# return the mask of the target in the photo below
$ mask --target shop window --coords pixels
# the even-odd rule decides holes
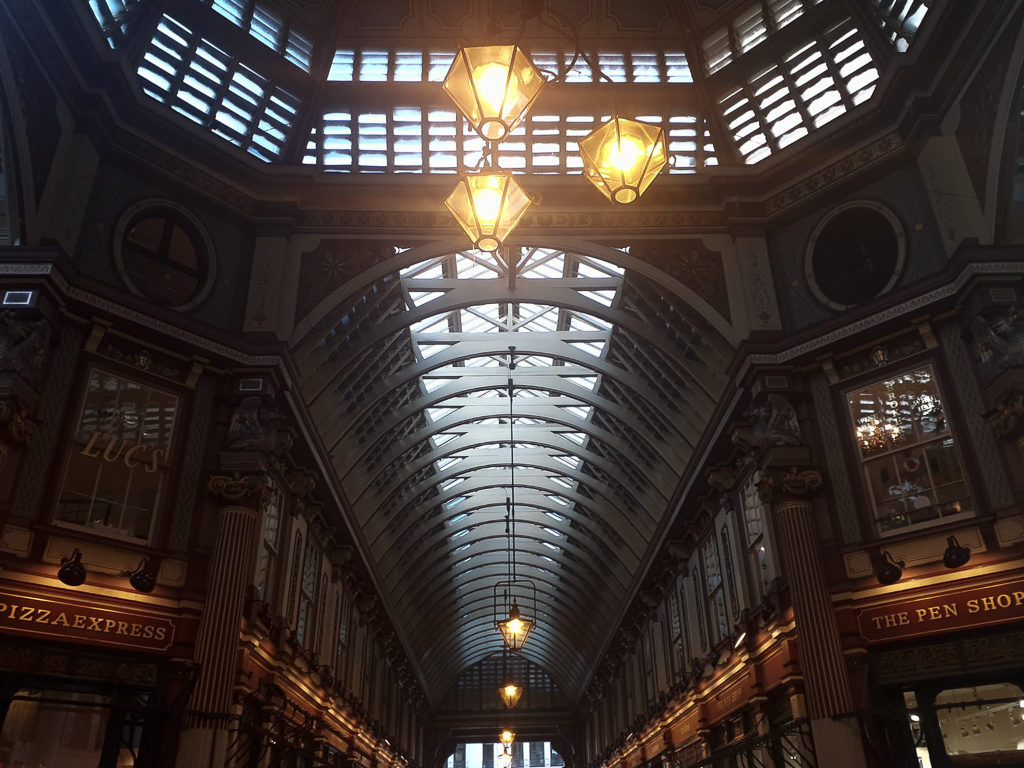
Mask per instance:
[[[172,439],[180,407],[178,397],[119,375],[93,368],[89,371],[85,393],[72,440],[73,446],[59,499],[56,520],[61,523],[83,526],[101,533],[146,541],[150,540],[154,521],[166,500]]]
[[[882,535],[967,517],[973,513],[962,463],[944,412],[943,401],[931,364],[849,393],[848,400],[857,445],[877,526]]]
[[[774,559],[768,531],[766,509],[758,494],[757,483],[760,479],[760,473],[753,473],[748,478],[742,489],[741,503],[748,564],[758,596],[762,597],[770,591],[775,575]]]
[[[298,597],[299,584],[302,562],[302,533],[296,532],[295,536],[293,554],[291,562],[291,571],[288,592],[287,618],[292,619],[296,616],[295,610]]]
[[[162,306],[183,310],[190,309],[204,299],[212,287],[213,273],[213,251],[212,242],[199,222],[188,210],[167,201],[145,201],[129,209],[121,218],[115,230],[114,251],[116,266],[122,278],[132,290]]]
[[[301,579],[299,584],[298,605],[298,611],[296,625],[296,635],[298,642],[304,646],[312,647],[312,643],[315,642],[315,599],[321,556],[311,535],[307,541]]]
[[[63,768],[93,768],[98,765],[105,750],[105,743],[117,739],[118,744],[109,744],[105,752],[117,754],[117,766],[132,766],[136,764],[139,732],[126,721],[120,734],[108,727],[112,703],[109,697],[91,693],[54,690],[20,690],[14,695],[0,731],[0,766],[59,766]]]
[[[277,562],[281,519],[281,493],[276,489],[270,489],[263,500],[261,512],[262,522],[262,534],[255,581],[258,596],[261,600],[268,601],[270,588],[275,574],[275,567]]]
[[[924,768],[940,764],[952,766],[1018,765],[1024,745],[1024,688],[1007,682],[941,690],[935,697],[934,708],[921,705],[913,691],[904,692],[904,700],[907,710],[907,726],[910,730],[918,762]],[[926,719],[934,716],[941,736],[941,744],[928,743]]]
[[[704,572],[704,581],[706,602],[711,631],[711,643],[713,644],[729,635],[729,625],[721,563],[714,535],[711,535],[703,542],[700,548],[701,556]]]

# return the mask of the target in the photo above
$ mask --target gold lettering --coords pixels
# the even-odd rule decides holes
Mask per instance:
[[[151,625],[146,625],[143,630],[143,635],[142,635],[144,639],[152,639],[154,635],[154,629]]]
[[[16,612],[19,607],[15,604],[10,605],[10,611],[9,618],[16,619]]]
[[[88,619],[90,623],[88,629],[92,631],[104,631],[101,625],[101,620],[99,617],[95,617],[89,616]]]
[[[18,620],[23,621],[31,621],[33,615],[35,611],[35,609],[31,607],[27,607],[21,606],[21,613],[18,617]]]
[[[94,447],[100,436],[99,432],[93,432],[85,448],[80,451],[81,455],[92,457],[100,457],[100,451]]]
[[[60,625],[65,627],[70,626],[66,614],[62,611],[51,623],[55,625]]]
[[[968,613],[973,614],[980,611],[978,599],[970,599],[967,601]]]
[[[151,453],[150,463],[144,468],[147,473],[155,473],[158,469],[160,460],[164,457],[164,451],[161,449],[156,449]]]
[[[1004,593],[1000,594],[996,597],[996,602],[999,608],[1009,608],[1012,604],[1012,600],[1009,594]]]
[[[82,615],[76,614],[74,620],[73,627],[80,629],[85,629],[85,623],[86,617]]]
[[[957,616],[958,607],[956,603],[950,603],[948,604],[943,604],[942,609],[943,607],[944,617],[948,618]]]
[[[51,613],[52,612],[48,609],[39,608],[37,611],[37,616],[35,620],[38,623],[49,623],[48,619]]]
[[[918,622],[922,622],[926,619],[927,609],[925,608],[916,609],[916,613]]]
[[[120,457],[126,443],[115,436],[111,436],[105,449],[102,456],[104,461],[112,463],[117,461]]]
[[[1024,591],[1016,591],[1013,593],[1014,601],[1014,605],[1017,606],[1024,604]]]
[[[6,612],[8,607],[6,603],[0,603],[0,614],[2,614]]]
[[[135,456],[136,453],[143,449],[143,445],[135,445],[126,451],[124,455],[123,461],[126,467],[133,468],[139,464],[139,460]]]
[[[103,632],[109,632],[117,623],[114,619],[106,619],[104,622],[104,627]]]
[[[120,620],[117,624],[116,634],[123,635],[128,635],[128,623]]]
[[[996,606],[995,603],[995,598],[991,596],[982,598],[981,600],[984,611],[994,610]]]
[[[138,623],[131,623],[131,629],[130,636],[135,637],[140,637],[142,634],[142,625]]]
[[[154,639],[159,640],[164,640],[166,635],[166,627],[157,627],[155,630],[155,634]]]

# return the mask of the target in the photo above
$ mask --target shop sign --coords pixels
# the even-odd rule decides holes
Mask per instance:
[[[67,642],[81,641],[92,644],[113,645],[141,651],[164,651],[171,647],[177,625],[172,619],[129,610],[101,608],[90,603],[35,597],[0,590],[0,631],[54,638]]]
[[[742,677],[720,692],[714,694],[706,700],[705,704],[708,721],[713,723],[723,716],[743,705],[751,697],[753,678],[748,670]]]
[[[1017,581],[1008,583],[946,593],[926,598],[905,600],[862,610],[856,615],[861,637],[870,642],[881,642],[1007,622],[1024,619],[1024,582]]]

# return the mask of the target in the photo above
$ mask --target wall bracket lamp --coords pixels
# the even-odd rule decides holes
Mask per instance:
[[[61,564],[57,574],[59,580],[63,583],[69,586],[79,586],[85,581],[87,572],[84,565],[81,561],[82,555],[81,551],[76,547],[73,551],[70,557],[61,557]]]

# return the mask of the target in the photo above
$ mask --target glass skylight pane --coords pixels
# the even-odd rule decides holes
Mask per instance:
[[[651,53],[634,52],[630,55],[632,66],[632,81],[637,83],[644,82],[652,83],[663,82],[659,66],[659,58],[657,53],[649,52]]]
[[[589,419],[593,412],[593,408],[589,406],[584,407],[580,406],[570,406],[565,409],[582,419],[585,420]],[[562,433],[570,439],[574,439],[572,436],[579,433]]]
[[[607,307],[611,306],[618,292],[614,290],[606,290],[596,291],[582,290],[579,291],[580,295],[587,297]]]
[[[444,292],[438,291],[431,292],[425,291],[416,291],[409,294],[413,307],[421,306],[435,299],[445,295]]]
[[[427,344],[421,343],[417,346],[424,359],[431,357],[437,353],[445,351],[451,345],[443,344]]]
[[[447,457],[439,459],[436,463],[439,469],[443,471],[463,461],[464,457],[458,456],[453,457]]]
[[[247,4],[246,0],[213,0],[212,5],[213,9],[239,27],[243,26],[245,8]]]
[[[604,52],[598,53],[598,65],[607,77],[613,82],[627,82],[625,60],[624,55],[620,53]]]
[[[459,435],[452,433],[441,433],[432,437],[432,440],[436,448],[443,445],[449,441],[457,437]]]
[[[579,432],[561,432],[560,434],[565,438],[576,444],[581,445],[586,441],[586,435]],[[589,418],[590,414],[589,412],[582,418]],[[587,410],[592,412],[592,408]]]
[[[289,33],[284,53],[286,59],[304,71],[309,73],[311,68],[311,59],[313,46],[312,41],[305,36],[293,29]]]
[[[257,4],[254,9],[249,31],[252,36],[271,49],[277,51],[283,31],[282,20]]]
[[[552,457],[557,461],[573,469],[577,469],[581,461],[580,457],[573,456],[559,455]]]
[[[603,354],[606,344],[605,342],[572,342],[571,340],[570,345],[596,357],[599,357]]]
[[[426,408],[426,414],[431,422],[437,422],[457,410],[457,408],[452,407],[442,408],[444,407]]]
[[[355,55],[354,51],[350,49],[340,49],[335,51],[328,77],[328,81],[335,81],[350,82],[353,80]]]
[[[389,56],[387,51],[363,51],[361,55],[359,75],[359,80],[365,82],[369,81],[384,82],[388,80],[388,60]]]
[[[556,521],[560,522],[564,522],[567,518],[557,513],[545,509],[544,514]],[[551,479],[556,479],[555,477]]]
[[[428,77],[430,82],[442,82],[447,74],[454,59],[454,52],[429,52]]]
[[[597,384],[597,376],[571,376],[567,377],[564,377],[565,380],[573,383],[588,391],[594,391]]]
[[[549,534],[560,538],[563,534],[556,529],[550,527],[542,527],[542,530]]]
[[[693,83],[692,74],[685,53],[681,52],[666,52],[664,55],[665,59],[666,73],[666,81],[670,83]]]
[[[394,81],[417,82],[423,81],[423,54],[418,51],[397,51],[395,54]]]
[[[561,551],[560,547],[549,542],[543,541],[541,543],[546,547],[551,550],[557,552]]]

